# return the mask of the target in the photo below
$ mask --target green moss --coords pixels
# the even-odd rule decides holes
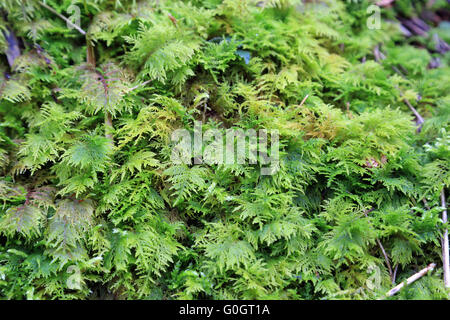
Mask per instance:
[[[397,14],[414,15],[421,7],[408,0],[396,1],[394,8],[382,8],[381,30],[367,28],[369,1],[325,1],[310,3],[290,0],[268,1],[213,0],[181,1],[93,1],[75,2],[86,37],[36,1],[3,1],[0,43],[3,64],[0,90],[0,299],[83,299],[99,297],[105,288],[122,299],[377,299],[392,287],[390,272],[378,243],[384,246],[397,283],[434,261],[438,270],[403,290],[395,299],[440,299],[446,297],[441,274],[440,237],[443,228],[439,193],[450,186],[449,140],[450,106],[450,71],[447,57],[413,46],[390,20]],[[170,161],[174,144],[170,137],[177,128],[193,132],[195,121],[202,121],[203,130],[214,129],[225,136],[227,128],[279,130],[280,166],[274,175],[261,175],[261,163],[179,165]],[[19,39],[20,54],[10,68],[6,63],[8,31]],[[77,10],[68,1],[45,1],[51,7],[66,17]],[[417,132],[413,114],[404,99],[426,119],[421,131]],[[427,68],[432,57],[441,57],[439,69]],[[378,46],[385,59],[373,50]],[[442,35],[445,25],[435,31]]]

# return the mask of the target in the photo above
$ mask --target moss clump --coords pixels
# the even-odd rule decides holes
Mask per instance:
[[[442,206],[439,195],[450,187],[450,95],[449,53],[445,49],[445,25],[433,24],[426,35],[403,37],[395,18],[410,19],[425,10],[422,1],[397,1],[390,7],[377,8],[369,1],[244,1],[240,0],[146,1],[2,1],[0,49],[4,61],[0,83],[0,298],[77,299],[116,297],[130,299],[377,299],[389,289],[432,262],[438,263],[435,271],[399,292],[394,298],[439,299],[448,297],[443,285],[440,237],[445,226],[441,220]],[[199,120],[203,129],[223,136],[232,129],[279,132],[279,161],[273,174],[262,174],[263,157],[229,165],[214,161],[185,164],[173,163],[174,130],[193,133]],[[436,1],[431,13],[445,16],[445,1]]]

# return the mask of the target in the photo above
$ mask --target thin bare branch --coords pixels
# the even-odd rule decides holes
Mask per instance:
[[[430,271],[431,271],[435,268],[436,264],[432,263],[417,273],[407,279],[406,282],[407,283],[403,282],[396,286],[386,293],[387,296],[392,296],[398,292],[402,288],[406,285],[408,285],[412,283],[425,275]]]
[[[444,232],[444,233],[442,241],[442,258],[443,262],[444,278],[444,284],[446,288],[450,288],[450,276],[449,253],[449,248],[448,229],[446,228]],[[442,219],[443,223],[447,223],[447,210],[445,194],[445,188],[443,188],[441,192],[441,205],[445,208],[442,214]]]
[[[424,122],[424,120],[418,112],[411,104],[407,99],[403,99],[403,101],[410,109],[414,114],[415,115],[417,120],[417,123],[419,126],[418,130],[419,132]],[[400,92],[401,96],[403,96],[403,93]]]
[[[150,80],[146,80],[148,81],[145,81],[129,89],[128,92],[130,92],[140,87],[144,86],[150,82],[152,81]]]
[[[392,280],[392,284],[395,284],[396,277],[398,268],[398,264],[396,264],[394,270]]]
[[[381,0],[375,3],[377,4],[375,5],[385,7],[390,5],[396,0]]]
[[[419,113],[411,104],[408,100],[404,98],[403,101],[409,108],[412,111],[416,118],[416,124],[418,125],[417,132],[420,132],[422,128],[424,121],[423,117],[419,114]],[[379,45],[377,45],[374,49],[374,55],[376,62],[380,63],[380,62],[386,58],[380,50]],[[392,67],[395,72],[401,76],[406,79],[406,76],[396,67],[394,66]],[[396,88],[399,92],[401,97],[405,97],[403,93],[397,85]]]
[[[384,257],[386,264],[388,268],[389,274],[392,282],[393,276],[393,272],[391,266],[389,257],[386,252],[383,245],[382,245],[381,241],[377,238],[376,240],[378,245],[380,248]],[[364,215],[368,218],[368,213],[374,210],[374,208],[372,208],[372,209],[364,211]]]
[[[303,99],[300,104],[299,107],[302,107],[305,102],[309,96],[308,93]]]
[[[70,21],[70,20],[61,14],[59,13],[51,7],[41,1],[39,1],[39,4],[53,13],[63,20],[72,27],[76,29],[78,31],[83,35],[86,35],[86,32],[78,26]]]

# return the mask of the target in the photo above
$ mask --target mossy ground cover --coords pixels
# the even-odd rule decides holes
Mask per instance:
[[[447,1],[373,1],[215,0],[170,1],[88,0],[41,1],[3,0],[0,4],[1,53],[0,108],[0,299],[374,299],[383,298],[388,290],[433,262],[436,268],[389,299],[448,299],[443,279],[442,238],[447,225],[441,221],[450,185],[450,57],[449,6]],[[174,163],[171,157],[174,146],[173,131],[184,129],[192,133],[199,120],[203,131],[214,130],[225,135],[228,129],[276,131],[279,135],[279,163],[274,174],[261,174],[262,163]]]

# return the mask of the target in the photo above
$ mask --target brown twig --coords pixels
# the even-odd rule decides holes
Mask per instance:
[[[96,62],[94,49],[88,37],[86,37],[87,53],[87,63],[92,70],[97,74],[99,78],[102,83],[105,93],[105,100],[107,100],[108,90],[108,85],[103,74],[95,70],[96,66]],[[104,110],[105,115],[104,119],[105,131],[105,137],[110,140],[112,146],[114,146],[114,139],[112,133],[114,129],[112,121],[112,115],[106,110]]]
[[[302,107],[305,102],[309,96],[308,93],[303,99],[300,104],[299,107]]]
[[[386,264],[388,268],[389,274],[392,282],[393,278],[393,273],[390,262],[389,258],[381,242],[377,237],[376,240],[376,241],[381,250],[385,260]],[[363,212],[366,217],[368,218],[368,213],[369,213],[375,209],[373,208]]]
[[[422,128],[424,121],[423,117],[419,114],[419,113],[411,104],[408,100],[404,98],[403,101],[409,108],[412,111],[416,118],[416,124],[418,125],[417,132],[420,132]],[[374,55],[376,62],[380,63],[380,61],[386,58],[380,50],[378,44],[374,49]],[[406,76],[396,67],[394,66],[392,67],[395,72],[401,76],[406,79]],[[397,90],[398,90],[401,97],[405,96],[398,86],[395,86]]]
[[[377,242],[382,252],[386,262],[390,276],[392,282],[393,279],[393,272],[390,263],[389,258],[380,240],[378,239],[376,239]]]
[[[407,99],[403,99],[403,101],[409,108],[414,114],[416,118],[416,124],[418,125],[417,132],[420,132],[422,128],[424,121],[424,120],[418,112],[411,104]],[[399,90],[401,97],[403,97],[403,93]]]
[[[392,280],[392,284],[395,284],[396,276],[398,268],[398,264],[396,264],[394,270]]]
[[[352,119],[353,118],[352,114],[350,110],[350,103],[348,102],[346,102],[346,112],[349,119]]]
[[[177,26],[177,19],[172,15],[169,13],[168,12],[168,16],[171,21],[174,25],[176,28]]]

